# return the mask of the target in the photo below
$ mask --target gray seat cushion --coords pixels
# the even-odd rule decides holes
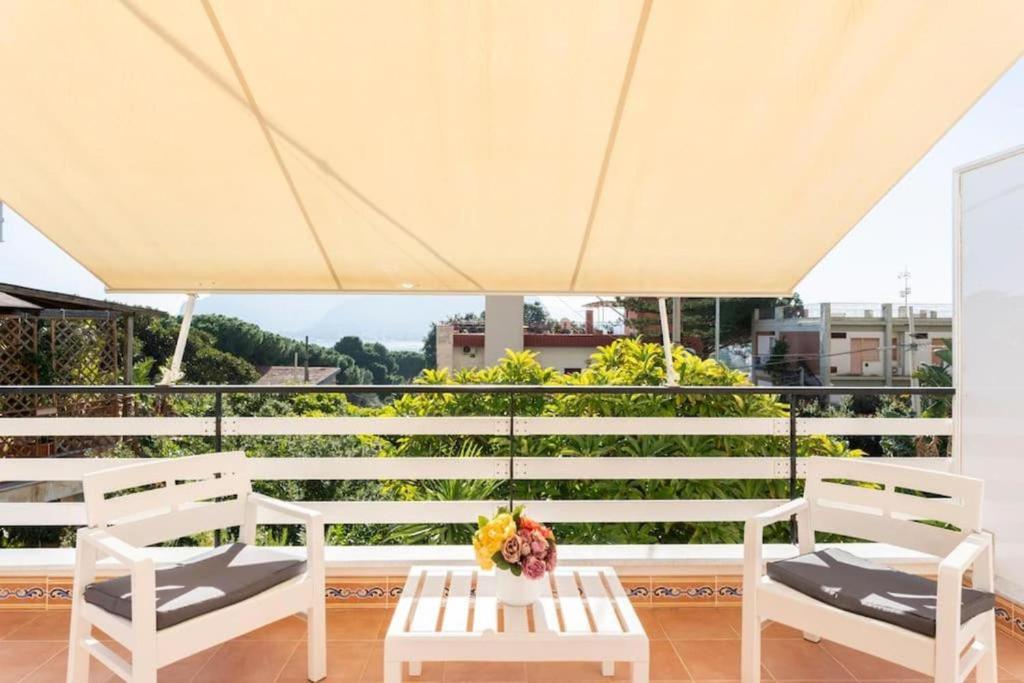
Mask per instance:
[[[937,584],[926,578],[889,568],[857,557],[841,549],[826,549],[794,558],[768,563],[766,572],[770,578],[799,592],[842,610],[887,622],[924,635],[934,637],[936,628],[936,606]],[[994,608],[995,599],[993,594],[964,587],[961,593],[961,623]]]
[[[306,562],[271,548],[236,543],[215,548],[185,562],[159,569],[155,573],[157,612],[155,625],[159,630],[250,598],[305,571]],[[84,593],[85,601],[127,619],[132,619],[132,593],[130,575],[89,584]]]

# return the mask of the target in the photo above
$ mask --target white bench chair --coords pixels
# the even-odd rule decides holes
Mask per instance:
[[[95,657],[121,678],[132,683],[156,683],[159,668],[293,614],[305,614],[308,630],[308,677],[312,682],[326,677],[326,648],[323,545],[324,525],[320,514],[252,492],[243,451],[158,460],[96,472],[83,478],[88,526],[78,531],[67,683],[88,683],[89,657]],[[205,531],[240,526],[240,543],[217,547],[183,563],[158,567],[142,547]],[[257,512],[262,506],[306,526],[306,561],[281,551],[256,546]],[[111,556],[131,571],[127,576],[96,582],[97,560]],[[100,629],[131,652],[130,664],[92,636],[93,626]]]
[[[745,563],[742,626],[742,682],[759,682],[762,621],[773,620],[801,630],[812,643],[825,638],[915,670],[942,683],[961,683],[976,667],[978,683],[996,683],[995,629],[992,537],[981,529],[982,481],[972,478],[896,465],[844,458],[809,458],[804,496],[747,520],[745,531]],[[815,552],[815,532],[821,531],[903,547],[941,557],[937,582],[867,562],[835,548]],[[763,529],[768,525],[797,516],[800,557],[769,563],[766,576],[762,559]],[[973,566],[973,589],[962,586],[965,572]],[[865,482],[877,485],[871,488],[857,484]],[[944,523],[943,528],[927,521]]]

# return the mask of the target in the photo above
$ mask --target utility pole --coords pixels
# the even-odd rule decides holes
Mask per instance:
[[[304,383],[308,384],[310,380],[309,359],[309,338],[307,334],[304,343],[304,353],[305,357],[304,362]]]
[[[676,344],[682,345],[682,306],[680,297],[673,297],[672,302],[672,341]]]
[[[714,357],[716,361],[720,362],[720,297],[715,297],[715,317],[714,340]]]
[[[910,387],[918,387],[918,381],[915,376],[916,369],[914,352],[917,346],[915,334],[914,317],[913,309],[909,304],[909,296],[911,292],[910,282],[911,274],[905,265],[904,271],[897,276],[902,280],[904,285],[900,292],[908,320],[908,331],[909,341],[906,351],[907,370],[910,375]],[[918,417],[920,413],[920,396],[912,395],[911,400],[913,414]]]

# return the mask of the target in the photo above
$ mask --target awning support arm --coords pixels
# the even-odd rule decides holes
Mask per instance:
[[[670,386],[678,386],[678,380],[672,360],[672,344],[669,327],[666,303],[666,298],[659,298],[658,301],[661,326],[666,375],[666,383]]]
[[[188,293],[184,308],[182,319],[170,367],[165,370],[159,384],[164,385],[171,385],[183,378],[181,367],[197,297],[197,293]]]

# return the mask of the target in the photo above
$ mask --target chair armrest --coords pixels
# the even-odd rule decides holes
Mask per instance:
[[[964,573],[977,562],[979,566],[975,573],[981,575],[985,590],[993,591],[993,547],[991,534],[984,532],[974,532],[962,540],[939,564],[936,603],[936,644],[940,651],[955,649],[959,642],[958,637],[961,627],[961,608]]]
[[[100,556],[109,556],[130,567],[146,562],[152,562],[141,549],[118,538],[101,529],[91,528],[83,528],[78,531],[77,536],[79,545],[89,544]]]
[[[803,498],[798,498],[787,502],[774,508],[761,513],[747,520],[746,524],[762,528],[776,522],[783,521],[808,509],[808,501]]]
[[[959,587],[962,583],[964,573],[984,554],[988,556],[992,549],[992,536],[986,532],[974,532],[968,536],[945,557],[940,562],[938,572],[939,591],[941,592],[944,584],[953,587]]]
[[[809,545],[813,551],[813,535],[809,530],[807,514],[810,506],[805,498],[798,498],[756,515],[746,520],[744,530],[744,578],[745,590],[753,590],[754,585],[762,575],[763,567],[762,552],[764,527],[774,523],[786,520],[795,515],[798,517],[798,523],[801,529],[801,550],[808,551],[804,546]]]
[[[291,518],[299,522],[309,524],[313,524],[317,522],[322,522],[323,517],[321,513],[316,511],[283,501],[258,493],[248,493],[248,500],[260,506]]]

